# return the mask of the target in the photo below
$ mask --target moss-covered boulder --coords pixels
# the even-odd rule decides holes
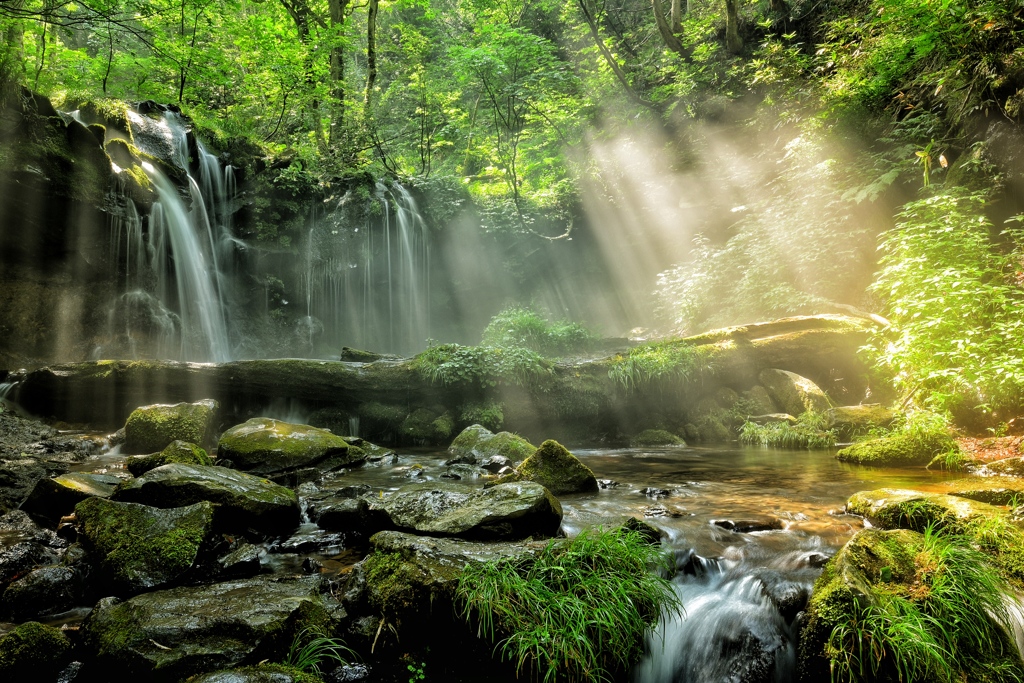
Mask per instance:
[[[208,399],[192,403],[156,404],[137,408],[129,416],[125,424],[125,440],[122,451],[128,454],[147,454],[161,451],[173,441],[178,440],[204,445],[210,443],[213,435],[215,413],[220,406],[216,401]]]
[[[1024,504],[1024,479],[1012,477],[971,477],[940,484],[940,491],[945,494],[969,499],[993,505],[1017,507]]]
[[[372,499],[371,507],[386,512],[393,527],[424,534],[481,539],[517,539],[529,536],[550,537],[558,531],[562,517],[562,507],[551,493],[542,486],[531,482],[512,482],[481,490],[455,484],[434,483],[407,487],[378,499]]]
[[[1002,515],[1004,511],[989,504],[956,496],[910,490],[885,488],[855,493],[846,502],[846,512],[866,517],[873,525],[886,529],[911,529],[920,531],[933,524],[939,527],[956,529],[964,523],[986,517]]]
[[[895,418],[895,413],[890,409],[878,404],[858,404],[860,405],[838,406],[830,409],[825,413],[829,428],[835,429],[838,437],[844,440],[869,433],[871,429],[885,428],[889,427]]]
[[[67,637],[58,629],[35,622],[27,622],[18,626],[0,638],[0,677],[5,681],[36,681],[53,680],[69,659],[71,644]]]
[[[1024,457],[1014,457],[987,463],[984,467],[985,473],[1003,477],[1024,477]]]
[[[399,428],[399,434],[401,442],[419,445],[427,445],[447,442],[454,430],[454,420],[448,412],[439,412],[425,408],[420,408],[415,410],[403,420]]]
[[[521,437],[509,432],[500,432],[495,434],[477,423],[463,430],[450,445],[448,452],[451,456],[446,464],[477,464],[493,456],[503,456],[514,462],[526,459],[536,451],[536,447]]]
[[[741,402],[739,405],[743,408],[742,412],[751,415],[757,415],[775,413],[779,411],[779,408],[771,397],[767,390],[762,385],[755,385],[741,394]]]
[[[213,465],[213,460],[204,449],[193,443],[180,440],[175,440],[160,452],[148,455],[136,456],[131,456],[125,461],[125,466],[132,475],[138,477],[153,469],[167,464],[176,463],[200,465]]]
[[[659,429],[647,429],[633,436],[630,441],[630,445],[635,448],[648,447],[673,446],[685,446],[686,444],[683,439],[665,430]]]
[[[339,614],[337,605],[324,594],[320,577],[286,578],[278,579],[259,577],[202,586],[181,587],[143,594],[122,602],[109,597],[101,600],[82,627],[85,650],[96,658],[111,680],[145,680],[157,683],[175,683],[191,675],[266,660],[280,660],[286,653],[295,635],[307,627],[326,627],[329,632]]]
[[[775,402],[787,413],[798,416],[806,411],[824,412],[831,407],[831,403],[825,393],[811,380],[789,371],[771,368],[764,370],[759,374],[759,381],[764,387]]]
[[[186,683],[323,683],[323,679],[313,674],[280,664],[261,663],[256,666],[251,666],[212,672],[189,678]]]
[[[266,418],[253,418],[224,432],[218,443],[218,458],[230,460],[235,468],[255,474],[268,475],[309,467],[328,470],[359,463],[358,452],[349,455],[349,444],[343,438],[323,429]]]
[[[40,567],[31,571],[9,584],[3,592],[0,601],[3,613],[12,617],[16,620],[33,619],[66,611],[74,607],[82,605],[87,589],[85,582],[88,572],[80,572],[74,567],[62,564]]]
[[[202,546],[210,537],[213,529],[214,509],[211,503],[203,501],[185,507],[161,509],[140,504],[93,498],[81,503],[74,509],[84,543],[102,570],[100,578],[119,593],[133,593],[170,584],[184,576],[195,564]]]
[[[956,443],[949,435],[935,433],[918,435],[898,433],[892,435],[860,442],[839,450],[835,457],[841,461],[872,466],[885,467],[927,465],[938,455],[956,448]]]
[[[286,533],[299,524],[300,512],[297,496],[292,490],[256,476],[221,467],[190,465],[174,463],[151,470],[143,476],[123,483],[114,491],[113,500],[136,502],[163,508],[183,507],[205,500],[217,504],[216,521],[220,528],[242,531],[249,528],[266,533]]]
[[[62,517],[70,514],[78,503],[92,497],[109,498],[123,479],[110,475],[89,473],[71,472],[52,479],[43,479],[39,481],[22,506],[23,510],[42,522],[55,526]]]
[[[556,441],[548,440],[543,442],[536,452],[519,465],[513,472],[488,484],[493,485],[517,481],[531,481],[539,484],[556,495],[594,491],[598,489],[597,480],[592,470]]]

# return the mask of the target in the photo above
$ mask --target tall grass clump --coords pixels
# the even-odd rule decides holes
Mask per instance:
[[[879,680],[956,682],[974,680],[1024,681],[1024,669],[1011,637],[1012,627],[1005,600],[1008,586],[984,554],[971,546],[965,537],[944,533],[930,527],[925,530],[922,550],[914,559],[916,573],[912,582],[904,583],[880,583],[874,586],[870,596],[854,600],[851,615],[833,628],[826,645],[833,680],[853,683]]]
[[[780,448],[803,449],[821,449],[834,447],[837,442],[836,431],[828,427],[828,420],[826,416],[812,411],[807,411],[799,416],[795,425],[785,421],[767,423],[762,425],[747,420],[741,427],[739,437],[740,443]]]
[[[483,332],[481,342],[483,346],[508,348],[515,347],[527,349],[547,357],[557,357],[591,350],[597,337],[582,325],[568,321],[551,322],[532,309],[519,306],[508,306],[493,317]]]
[[[314,674],[318,676],[322,673],[320,667],[323,663],[332,663],[336,666],[348,664],[357,655],[338,639],[331,637],[321,629],[313,628],[307,628],[297,633],[292,641],[289,651],[282,663],[286,666],[305,672]]]
[[[669,582],[656,572],[670,568],[665,554],[637,531],[621,528],[609,531],[601,530],[585,531],[569,542],[551,542],[540,554],[524,559],[508,559],[466,567],[456,591],[465,619],[476,624],[478,634],[494,641],[503,658],[515,662],[518,672],[528,671],[543,681],[612,681],[615,674],[625,672],[643,653],[644,633],[655,625],[663,612],[678,612],[682,607]]]
[[[633,390],[657,380],[690,380],[715,370],[714,358],[724,345],[730,343],[693,345],[685,340],[667,340],[647,343],[633,348],[625,355],[616,356],[609,371],[609,377],[615,380],[627,390]]]

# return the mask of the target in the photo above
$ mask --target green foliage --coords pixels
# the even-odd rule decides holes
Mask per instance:
[[[432,381],[447,385],[462,384],[476,384],[483,387],[493,387],[501,383],[528,387],[533,381],[551,374],[550,364],[539,355],[528,349],[517,347],[495,347],[485,346],[469,347],[456,344],[432,344],[427,349],[415,357],[416,366],[420,373]]]
[[[534,557],[469,565],[462,573],[456,593],[466,619],[477,624],[478,633],[498,642],[503,658],[516,662],[517,671],[530,671],[543,681],[612,681],[614,673],[626,671],[643,653],[643,635],[656,624],[662,613],[678,612],[682,607],[669,582],[652,571],[670,567],[664,553],[635,530],[621,529],[585,531],[569,542],[552,542]]]
[[[320,676],[321,672],[320,665],[329,662],[336,666],[348,664],[355,657],[355,653],[344,645],[342,641],[331,637],[320,628],[305,628],[296,634],[285,658],[282,663],[299,671],[313,673]]]
[[[993,227],[985,216],[986,195],[954,189],[906,205],[899,215],[900,223],[884,235],[880,244],[882,269],[873,288],[887,299],[891,327],[878,334],[870,349],[877,365],[891,376],[897,388],[909,396],[922,395],[924,403],[940,410],[994,410],[1019,404],[1024,395],[1024,325],[1019,312],[1024,297],[1017,281],[1021,252],[1020,232],[1015,229],[1003,231],[1000,244],[992,240]]]
[[[723,344],[711,344],[695,345],[685,340],[667,340],[647,343],[633,348],[625,356],[615,355],[608,375],[629,391],[655,381],[666,380],[689,380],[714,372],[716,366],[714,360],[718,352],[723,348]]]
[[[479,424],[491,431],[496,432],[500,430],[504,420],[503,407],[501,403],[489,402],[491,403],[472,403],[462,406],[459,416],[462,423],[473,424]]]
[[[957,444],[950,434],[949,418],[946,414],[926,411],[918,411],[898,417],[888,429],[874,430],[863,440],[839,451],[836,458],[845,461],[874,466],[890,466],[927,465],[953,470],[962,468],[963,457]]]
[[[828,427],[828,420],[826,416],[812,411],[806,411],[798,417],[795,425],[785,421],[771,422],[761,425],[748,421],[741,426],[739,438],[741,443],[760,445],[779,448],[821,449],[834,447],[837,439],[835,430]]]
[[[925,530],[923,551],[914,559],[916,575],[909,585],[880,582],[867,597],[855,599],[850,617],[834,626],[826,646],[826,653],[830,661],[833,681],[870,681],[890,679],[903,681],[932,680],[952,683],[962,680],[979,680],[979,673],[999,671],[1001,681],[1024,681],[1024,673],[1009,635],[1012,629],[1004,598],[1007,586],[985,555],[971,547],[965,538],[940,533],[931,527]]]
[[[505,308],[492,318],[482,334],[481,345],[486,346],[508,348],[518,347],[530,350],[547,357],[557,357],[589,350],[595,340],[595,336],[583,326],[569,321],[550,322],[532,309],[518,306],[510,306]]]

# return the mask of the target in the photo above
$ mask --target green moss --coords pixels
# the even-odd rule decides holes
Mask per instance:
[[[459,415],[460,421],[464,424],[479,424],[491,431],[499,431],[503,424],[504,417],[502,404],[497,402],[471,402],[460,407]]]
[[[417,587],[423,584],[424,570],[407,561],[400,553],[376,551],[365,559],[363,566],[369,591],[369,600],[372,607],[387,618],[413,611],[424,605],[425,597]]]
[[[532,481],[543,486],[556,495],[593,491],[599,488],[593,471],[555,440],[547,440],[511,473],[487,483],[487,487],[513,481]]]
[[[660,429],[647,429],[634,436],[630,441],[631,447],[686,446],[684,440],[668,431]]]
[[[926,434],[922,435],[912,434],[896,433],[891,435],[854,444],[839,451],[836,456],[839,460],[863,465],[880,466],[925,465],[932,461],[935,456],[957,448],[956,442],[947,434]]]
[[[211,532],[214,510],[211,504],[204,501],[188,507],[161,510],[134,503],[120,503],[98,498],[90,498],[76,506],[75,513],[90,548],[100,556],[102,565],[115,585],[130,590],[152,587],[170,581],[186,572],[193,565],[201,545]]]
[[[170,444],[159,453],[150,455],[129,457],[126,462],[126,467],[132,475],[137,477],[157,467],[172,463],[179,463],[201,465],[213,465],[213,460],[204,449],[195,444],[180,440],[176,440]]]
[[[454,428],[454,422],[450,414],[446,412],[439,415],[435,412],[425,408],[421,408],[416,410],[403,420],[400,429],[401,435],[406,439],[419,444],[434,444],[443,442],[450,438]]]
[[[671,381],[692,380],[714,371],[717,357],[722,351],[730,347],[733,342],[724,342],[705,344],[696,343],[691,339],[675,339],[648,343],[634,348],[625,355],[615,355],[608,376],[628,390],[634,390],[652,382],[664,380]]]
[[[72,645],[66,636],[58,629],[35,622],[25,622],[0,638],[0,676],[6,681],[24,681],[53,679],[66,662]]]
[[[131,413],[125,425],[126,438],[124,448],[126,453],[151,453],[160,451],[175,440],[179,440],[197,444],[206,444],[209,439],[213,416],[217,406],[212,400],[194,403],[182,403],[171,405],[162,404],[140,407]]]
[[[225,681],[225,675],[232,675],[231,680],[237,680],[233,676],[244,677],[244,683],[280,683],[282,674],[294,683],[323,683],[323,679],[315,674],[282,664],[264,662],[254,666],[241,667],[236,669],[227,669],[197,676],[187,679],[187,683],[203,683],[208,680]]]

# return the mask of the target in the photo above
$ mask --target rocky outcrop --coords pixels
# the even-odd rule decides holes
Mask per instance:
[[[336,604],[322,594],[320,577],[278,579],[257,578],[200,586],[181,587],[143,594],[122,602],[109,597],[101,600],[83,626],[85,646],[113,680],[145,679],[155,683],[176,682],[194,674],[266,660],[279,661],[287,651],[295,635],[304,628],[318,626],[330,631],[341,614]]]
[[[407,487],[378,499],[372,499],[371,507],[386,512],[392,527],[423,534],[494,540],[518,539],[530,536],[549,537],[557,532],[562,520],[562,508],[551,493],[541,486],[531,482],[516,482],[499,485],[483,491],[455,484],[430,484]]]
[[[1024,479],[1013,477],[971,477],[940,484],[940,491],[945,494],[968,499],[997,506],[1012,506],[1017,507],[1024,504]]]
[[[122,451],[131,454],[143,454],[161,451],[174,441],[179,440],[199,444],[209,443],[215,426],[213,422],[218,406],[217,402],[212,400],[204,400],[193,403],[155,404],[134,409],[125,423],[125,440]]]
[[[195,564],[201,548],[210,538],[213,527],[214,510],[211,503],[203,501],[185,507],[161,509],[135,503],[117,502],[92,497],[75,507],[75,513],[84,543],[100,570],[98,578],[118,594],[130,594],[171,584],[185,575]]]
[[[78,503],[91,497],[108,498],[112,495],[115,489],[123,480],[115,476],[102,474],[72,472],[52,479],[43,479],[38,482],[22,506],[24,510],[34,517],[55,527],[62,517],[71,514]]]
[[[865,517],[875,526],[885,529],[907,528],[922,531],[932,523],[940,527],[951,526],[955,527],[960,523],[985,517],[1003,515],[1003,511],[989,504],[955,496],[911,490],[884,488],[875,490],[858,492],[849,498],[846,505],[846,512]]]
[[[555,440],[549,440],[542,443],[535,453],[528,458],[511,473],[503,476],[496,480],[497,484],[519,481],[531,481],[539,484],[556,495],[594,491],[599,488],[593,471]]]
[[[255,474],[264,475],[275,474],[312,466],[324,471],[361,463],[360,451],[349,453],[350,449],[346,440],[326,430],[304,425],[289,423],[269,418],[253,418],[224,432],[218,443],[218,457],[229,460],[235,468]]]
[[[300,513],[297,496],[292,490],[255,476],[222,467],[170,464],[151,470],[143,476],[123,483],[114,491],[113,500],[136,502],[163,508],[181,507],[204,501],[217,504],[216,519],[219,528],[241,531],[251,528],[264,533],[285,533],[298,526]]]

